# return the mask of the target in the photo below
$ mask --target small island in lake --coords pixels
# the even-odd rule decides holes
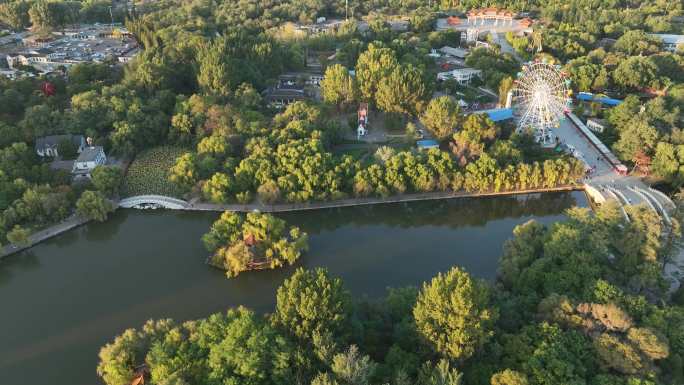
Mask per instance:
[[[287,264],[291,265],[299,258],[302,253],[308,250],[308,235],[297,227],[293,226],[288,227],[286,222],[269,214],[255,212],[246,214],[237,213],[226,211],[221,216],[211,227],[209,232],[202,237],[203,244],[212,254],[207,261],[210,265],[225,270],[228,277],[233,277],[244,271],[266,269],[273,269]]]

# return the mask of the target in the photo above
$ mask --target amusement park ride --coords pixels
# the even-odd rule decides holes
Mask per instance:
[[[537,142],[546,147],[553,147],[557,145],[553,129],[559,127],[561,121],[569,110],[571,99],[570,80],[567,74],[560,70],[560,66],[551,64],[544,61],[536,61],[525,64],[514,82],[512,93],[512,102],[514,113],[518,121],[517,132],[532,130]]]

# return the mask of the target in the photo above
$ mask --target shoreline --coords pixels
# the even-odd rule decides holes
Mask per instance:
[[[586,191],[585,186],[581,185],[570,185],[557,187],[499,192],[484,192],[478,193],[456,192],[438,192],[396,195],[385,198],[355,198],[324,202],[263,205],[265,204],[220,204],[200,203],[190,204],[186,207],[181,209],[166,209],[173,210],[200,212],[221,212],[225,211],[248,212],[256,211],[271,213],[300,211],[384,204],[462,198],[494,197],[559,192]],[[31,248],[44,241],[72,230],[91,221],[81,218],[74,214],[64,221],[45,228],[29,236],[29,244],[25,246],[14,246],[10,244],[0,247],[0,261],[12,255]],[[115,204],[114,210],[122,208]]]
[[[437,192],[394,195],[386,198],[379,197],[367,198],[351,198],[332,201],[305,203],[255,204],[222,204],[200,203],[190,203],[187,207],[177,210],[194,211],[206,211],[221,212],[225,211],[244,212],[251,212],[257,210],[261,212],[271,213],[312,210],[382,204],[435,200],[461,198],[508,196],[543,193],[575,191],[585,191],[585,187],[581,185],[570,185],[557,187],[495,192],[479,192],[475,193],[461,192]]]
[[[30,235],[28,244],[23,246],[15,246],[11,244],[7,244],[0,247],[0,261],[12,255],[31,248],[36,245],[44,241],[72,230],[89,222],[91,220],[81,218],[74,214],[63,221],[45,228]]]

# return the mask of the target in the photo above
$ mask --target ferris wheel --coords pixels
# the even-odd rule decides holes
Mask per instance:
[[[532,128],[535,132],[535,139],[543,145],[555,145],[551,129],[559,126],[561,119],[568,110],[569,98],[569,93],[568,89],[569,79],[557,66],[543,62],[532,62],[525,65],[515,81],[513,89],[513,107],[518,120],[518,131],[523,131]]]

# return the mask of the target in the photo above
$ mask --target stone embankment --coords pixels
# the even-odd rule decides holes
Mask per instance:
[[[31,234],[26,245],[15,245],[9,244],[0,248],[0,260],[8,256],[30,248],[39,243],[55,236],[56,236],[80,226],[88,222],[89,220],[81,218],[73,214],[72,216],[61,222]]]

